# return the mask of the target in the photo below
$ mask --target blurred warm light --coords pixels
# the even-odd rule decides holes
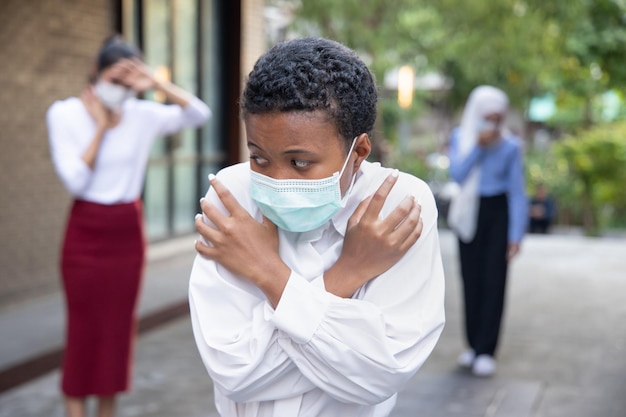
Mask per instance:
[[[155,79],[160,82],[171,82],[171,73],[168,67],[164,65],[160,65],[155,68],[154,75]],[[158,102],[164,103],[166,101],[166,97],[164,93],[158,90],[154,91],[154,100]]]
[[[399,68],[398,75],[398,103],[401,108],[409,108],[412,104],[414,85],[414,72],[411,66],[403,66]]]

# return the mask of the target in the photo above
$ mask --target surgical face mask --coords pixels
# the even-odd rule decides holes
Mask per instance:
[[[485,119],[481,119],[478,123],[477,125],[477,129],[478,133],[481,133],[487,131],[494,131],[498,129],[498,123],[494,122],[495,121]]]
[[[345,204],[350,191],[348,190],[344,198],[341,197],[340,180],[346,167],[355,144],[356,137],[350,148],[348,155],[340,172],[336,172],[330,177],[321,179],[309,180],[292,179],[280,180],[263,175],[251,170],[251,196],[258,206],[265,217],[274,223],[278,227],[289,232],[304,232],[316,229],[331,219]]]
[[[94,93],[107,109],[116,110],[120,109],[124,102],[128,99],[135,96],[134,90],[120,85],[111,83],[100,79],[94,86]]]

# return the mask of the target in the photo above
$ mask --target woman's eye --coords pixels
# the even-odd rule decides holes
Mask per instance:
[[[298,160],[292,160],[291,163],[296,167],[301,168],[305,168],[309,166],[310,162],[306,161]]]
[[[267,165],[268,161],[264,158],[257,155],[250,155],[250,160],[254,161],[257,164],[262,166],[263,165]]]

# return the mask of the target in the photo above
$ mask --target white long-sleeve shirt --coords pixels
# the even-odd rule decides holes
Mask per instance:
[[[73,197],[97,203],[108,204],[131,202],[139,198],[142,190],[151,146],[156,138],[177,132],[185,128],[200,126],[207,121],[211,113],[208,107],[197,98],[192,98],[184,108],[177,105],[166,105],[147,100],[129,99],[124,104],[119,124],[105,132],[101,143],[93,170],[82,160],[82,156],[96,135],[96,124],[79,98],[72,97],[52,104],[47,113],[47,121],[52,159],[56,171],[66,188]]]
[[[196,343],[203,361],[214,382],[216,407],[222,416],[261,417],[286,417],[387,416],[395,404],[396,393],[407,380],[413,376],[434,348],[444,325],[444,278],[437,229],[437,211],[432,193],[424,182],[403,172],[387,199],[381,215],[386,216],[406,195],[413,194],[422,206],[423,234],[403,258],[387,271],[364,285],[349,300],[335,296],[325,291],[323,274],[339,257],[348,220],[360,202],[375,191],[392,170],[363,161],[345,208],[324,226],[310,232],[296,233],[279,230],[279,250],[282,260],[293,270],[275,311],[256,286],[232,274],[220,265],[198,255],[191,271],[189,292],[191,316]],[[262,215],[249,194],[249,163],[243,163],[223,169],[217,176],[249,213],[260,222]],[[213,189],[209,189],[206,199],[226,212]]]

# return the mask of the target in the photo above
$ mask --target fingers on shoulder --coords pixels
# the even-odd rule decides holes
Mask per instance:
[[[423,225],[428,225],[436,222],[438,214],[436,203],[432,192],[429,186],[422,180],[409,174],[405,174],[401,173],[396,185],[391,191],[383,210],[383,215],[387,215],[392,212],[395,208],[399,207],[408,196],[412,196],[419,211],[419,218],[422,219]]]

